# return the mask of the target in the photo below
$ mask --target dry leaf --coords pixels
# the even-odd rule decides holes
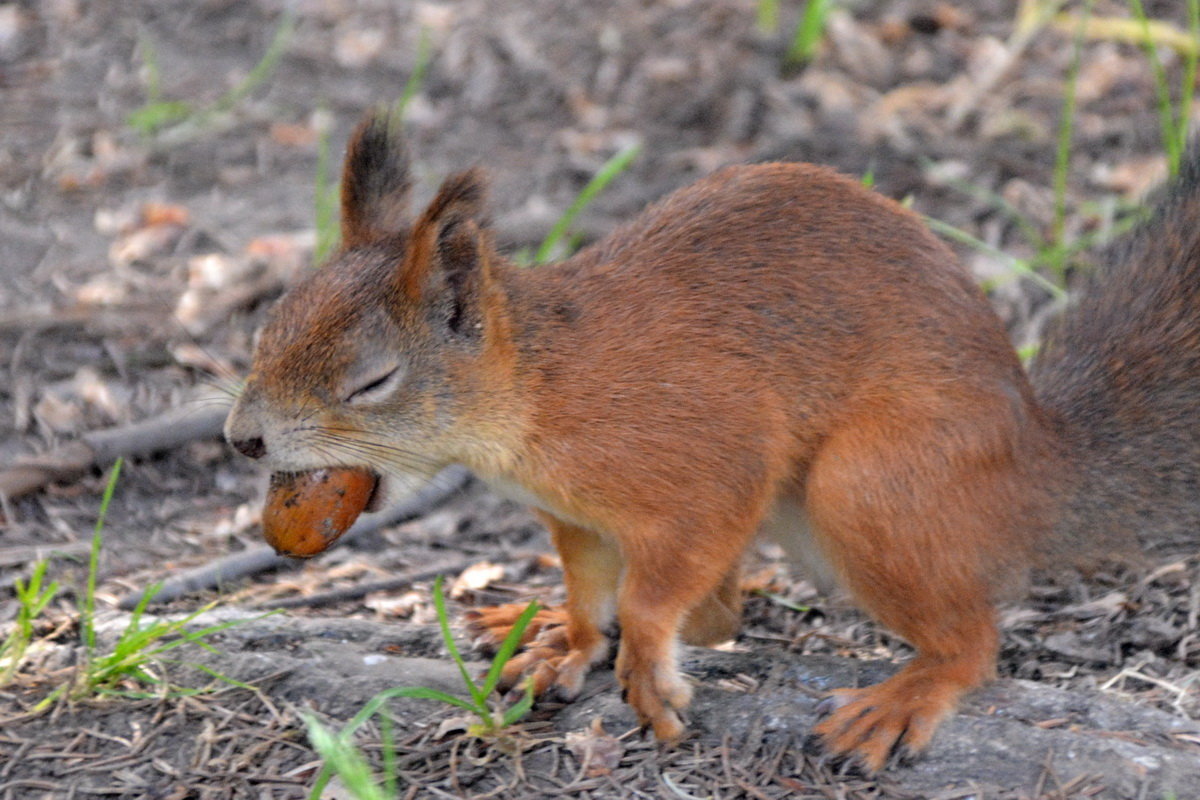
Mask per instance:
[[[317,130],[312,126],[304,124],[280,123],[273,123],[270,129],[270,139],[281,146],[301,148],[312,146],[317,142],[318,136]]]
[[[351,69],[366,67],[378,56],[386,42],[385,32],[378,28],[364,28],[340,31],[337,35],[333,50],[333,58],[340,66]]]
[[[124,266],[156,256],[164,255],[170,252],[181,237],[184,230],[183,226],[172,224],[161,224],[140,229],[114,242],[109,251],[110,262],[119,266]]]
[[[190,212],[185,206],[156,202],[147,202],[140,208],[140,219],[143,226],[169,225],[186,226],[190,221]]]
[[[368,595],[362,603],[381,617],[398,618],[408,617],[426,600],[422,592],[410,591],[398,596],[379,594]]]
[[[485,561],[474,564],[462,572],[452,585],[449,591],[449,596],[454,599],[458,599],[468,592],[484,589],[493,582],[504,578],[504,567]]]
[[[608,734],[604,729],[600,717],[595,717],[589,727],[583,731],[566,733],[565,745],[568,750],[585,768],[586,777],[597,777],[610,774],[619,764],[624,754],[624,747],[620,740]]]
[[[443,720],[439,725],[434,735],[434,739],[441,739],[451,734],[463,734],[469,731],[471,727],[476,721],[473,717],[461,716],[455,716]]]

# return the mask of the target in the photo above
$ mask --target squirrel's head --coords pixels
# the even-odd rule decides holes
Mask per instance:
[[[252,370],[225,426],[226,437],[242,454],[261,459],[273,471],[294,471],[335,466],[367,467],[380,474],[421,479],[462,456],[457,450],[472,434],[464,428],[478,416],[471,411],[494,389],[489,376],[501,376],[505,360],[504,294],[492,275],[497,259],[483,220],[483,184],[474,170],[449,177],[416,222],[408,220],[409,174],[394,121],[381,112],[362,121],[349,143],[342,179],[342,249],[326,264],[288,291],[272,310],[255,346]]]

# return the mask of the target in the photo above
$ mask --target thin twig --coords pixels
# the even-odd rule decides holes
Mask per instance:
[[[139,456],[172,449],[193,440],[220,437],[228,407],[228,399],[223,397],[210,403],[189,403],[138,423],[88,433],[45,454],[24,459],[10,468],[0,471],[0,495],[13,498],[38,490],[51,483],[74,480],[93,467],[110,465],[117,457]]]

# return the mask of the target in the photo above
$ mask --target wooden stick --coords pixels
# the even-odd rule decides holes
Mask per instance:
[[[15,465],[0,472],[0,495],[11,499],[40,489],[51,483],[71,481],[94,467],[106,467],[119,457],[139,456],[172,449],[193,440],[219,437],[229,409],[229,401],[224,397],[200,399],[138,423],[88,433],[45,454],[22,459]]]
[[[395,577],[305,596],[290,597],[259,604],[254,608],[268,610],[288,608],[311,607],[336,603],[346,600],[357,599],[374,592],[383,591],[396,591],[410,587],[414,583],[435,578],[439,575],[456,576],[478,561],[477,557],[415,570]]]

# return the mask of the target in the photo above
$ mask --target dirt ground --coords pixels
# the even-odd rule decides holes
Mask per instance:
[[[406,111],[421,200],[450,172],[476,163],[489,170],[496,231],[506,250],[535,246],[596,170],[617,150],[640,143],[640,156],[581,217],[574,230],[591,240],[660,195],[724,164],[775,159],[821,162],[873,180],[876,189],[983,243],[954,246],[988,289],[1018,345],[1029,345],[1061,303],[1042,285],[1015,277],[1010,260],[1034,258],[1053,231],[1055,143],[1074,51],[1072,25],[1045,24],[1026,36],[1011,2],[941,3],[924,0],[837,3],[820,54],[806,67],[784,64],[800,3],[784,2],[777,32],[759,30],[754,0],[461,0],[452,3],[368,0],[25,0],[0,7],[0,467],[95,431],[178,409],[204,411],[247,367],[252,335],[275,296],[313,262],[322,168],[332,177],[348,132],[367,107],[397,100],[426,50],[429,64]],[[462,736],[446,708],[410,700],[393,706],[400,797],[1200,797],[1199,557],[1191,550],[1162,548],[1139,567],[1081,576],[1038,576],[1029,600],[1006,613],[1001,676],[940,733],[928,757],[872,781],[823,760],[803,744],[821,690],[887,672],[908,650],[837,597],[823,597],[763,548],[743,634],[730,652],[688,652],[684,666],[700,683],[693,739],[671,751],[640,740],[607,670],[594,675],[583,700],[569,707],[544,706],[508,737],[488,743]],[[547,537],[528,513],[470,483],[425,515],[363,535],[321,557],[194,592],[154,611],[187,612],[219,598],[221,617],[293,597],[301,608],[222,633],[217,654],[195,651],[160,667],[177,686],[213,686],[206,694],[60,705],[41,715],[29,713],[75,656],[77,603],[106,470],[4,502],[0,524],[0,622],[16,617],[12,586],[42,557],[65,589],[46,611],[41,632],[53,645],[0,693],[0,798],[305,798],[319,767],[300,718],[306,710],[331,724],[349,719],[374,692],[392,685],[456,686],[429,606],[430,567],[495,564],[490,580],[462,589],[453,607],[560,596]],[[126,463],[107,518],[97,597],[106,626],[121,624],[117,599],[217,559],[261,546],[256,520],[267,477],[211,436]],[[1096,38],[1081,48],[1064,235],[1093,243],[1071,257],[1068,278],[1087,265],[1166,173],[1151,62],[1137,45]],[[412,574],[413,584],[329,603],[313,595]],[[1184,3],[1145,2],[1150,16],[1185,29]],[[254,687],[214,682],[192,665],[201,662]],[[1095,0],[1095,16],[1128,16],[1124,2]],[[1167,78],[1179,87],[1181,58],[1161,47]],[[274,39],[283,49],[268,75],[254,70]],[[380,728],[372,723],[359,740],[377,758]]]

